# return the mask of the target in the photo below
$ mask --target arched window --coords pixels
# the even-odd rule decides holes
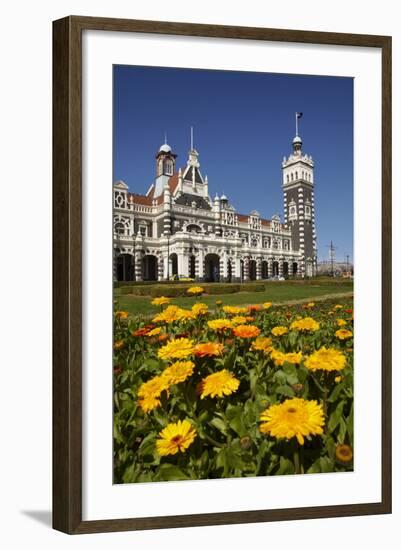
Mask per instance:
[[[115,231],[116,234],[120,235],[124,235],[125,231],[125,227],[123,223],[121,222],[117,222],[114,227]]]
[[[298,173],[296,170],[295,174],[295,178],[297,181],[298,177]]]
[[[292,173],[291,173],[291,180],[292,182],[294,178],[294,174]]]
[[[286,180],[288,184],[289,182],[289,176],[287,173]]]

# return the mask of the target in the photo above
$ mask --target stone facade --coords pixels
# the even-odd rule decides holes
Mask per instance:
[[[114,279],[127,281],[160,280],[171,278],[190,278],[201,281],[232,282],[267,279],[273,277],[301,277],[316,275],[316,239],[314,205],[313,159],[302,153],[302,141],[297,135],[293,141],[293,153],[282,164],[284,204],[284,224],[276,214],[269,220],[262,218],[256,210],[247,215],[239,214],[225,195],[211,199],[207,176],[203,177],[200,168],[198,151],[191,147],[185,168],[176,169],[176,156],[167,142],[161,146],[156,156],[156,176],[146,195],[131,193],[124,182],[118,180],[114,185]]]

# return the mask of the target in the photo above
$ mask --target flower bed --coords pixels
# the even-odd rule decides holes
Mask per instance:
[[[268,303],[245,307],[226,306],[218,301],[213,315],[201,300],[202,288],[193,286],[190,294],[194,296],[192,309],[181,309],[165,296],[153,299],[155,311],[152,321],[147,324],[121,311],[115,311],[114,372],[114,483],[120,483],[331,472],[353,470],[353,315],[351,299],[291,306],[277,306]]]

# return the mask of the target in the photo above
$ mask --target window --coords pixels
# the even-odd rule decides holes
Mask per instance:
[[[295,179],[298,179],[298,173],[296,170],[295,175]]]
[[[146,236],[147,232],[147,227],[145,225],[141,225],[139,229],[140,233],[142,236]]]
[[[291,180],[292,182],[294,178],[294,174],[292,173],[291,173]]]
[[[289,176],[287,173],[286,180],[288,184],[289,182]]]
[[[125,231],[125,228],[123,223],[121,222],[117,222],[114,227],[115,233],[119,235],[124,235]]]

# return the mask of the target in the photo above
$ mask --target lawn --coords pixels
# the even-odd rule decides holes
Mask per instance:
[[[353,291],[353,282],[348,280],[339,282],[335,285],[322,282],[314,284],[290,284],[285,282],[273,283],[263,292],[241,292],[233,294],[211,295],[203,295],[201,301],[212,308],[215,304],[216,300],[222,300],[225,305],[244,305],[267,302],[277,303],[298,300],[304,300],[313,299],[321,296],[332,295],[349,293]],[[155,307],[151,305],[151,298],[131,295],[116,296],[119,308],[127,311],[133,314],[142,314],[147,315],[155,312]],[[182,307],[190,308],[194,302],[194,298],[186,297],[178,297],[171,300],[173,303]]]

